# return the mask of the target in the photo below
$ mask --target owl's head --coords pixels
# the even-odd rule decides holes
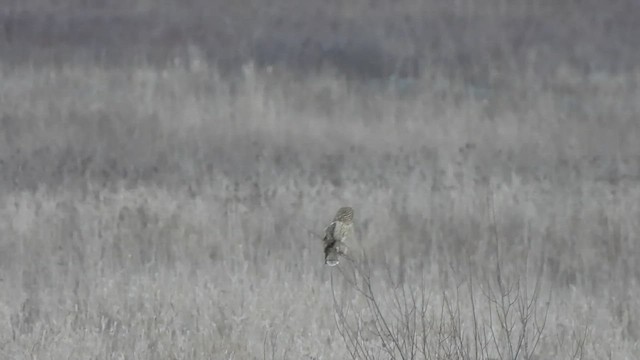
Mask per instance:
[[[353,208],[349,207],[341,207],[337,212],[334,218],[334,221],[348,222],[352,222],[353,220],[354,212]]]

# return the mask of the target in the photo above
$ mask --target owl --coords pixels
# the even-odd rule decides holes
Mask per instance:
[[[351,207],[342,207],[337,212],[333,220],[327,228],[326,228],[323,240],[325,257],[325,264],[331,266],[338,265],[340,256],[346,255],[348,251],[347,242],[353,240],[353,218],[354,212]]]

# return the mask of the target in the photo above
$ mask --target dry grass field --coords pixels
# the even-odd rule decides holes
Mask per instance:
[[[0,359],[635,359],[640,351],[640,68],[637,64],[640,9],[631,1],[596,2],[506,1],[400,1],[393,7],[385,1],[318,2],[248,1],[242,6],[226,1],[151,4],[140,0],[127,6],[106,2],[27,0],[0,14],[3,29],[0,62]],[[354,206],[356,241],[350,245],[352,257],[333,267],[325,267],[320,236],[339,206]],[[293,51],[315,40],[315,52]],[[344,47],[325,46],[330,39]]]

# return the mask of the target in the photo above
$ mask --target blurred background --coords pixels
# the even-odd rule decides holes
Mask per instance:
[[[89,173],[112,179],[161,181],[181,170],[179,182],[200,178],[217,167],[233,173],[246,166],[250,158],[268,148],[276,158],[296,157],[321,177],[359,176],[380,158],[358,145],[392,146],[391,157],[413,156],[432,166],[435,156],[451,165],[455,160],[474,162],[481,177],[515,173],[525,178],[552,178],[557,182],[576,177],[612,181],[637,178],[640,170],[637,111],[638,14],[640,5],[631,0],[599,1],[391,1],[328,1],[320,3],[277,1],[29,1],[5,2],[0,13],[2,69],[6,75],[28,80],[15,69],[49,73],[50,79],[28,84],[32,87],[60,89],[49,102],[61,104],[60,97],[75,98],[60,115],[42,108],[47,123],[6,106],[27,84],[15,83],[5,94],[3,109],[2,177],[24,186],[59,183],[64,174]],[[270,126],[248,114],[235,114],[234,105],[246,110],[245,104],[215,104],[221,92],[235,101],[247,85],[276,106],[259,116],[279,118]],[[306,133],[295,139],[309,143],[298,150],[292,142],[281,137],[280,147],[273,146],[272,136],[287,137],[281,131],[242,143],[241,155],[236,148],[219,144],[231,134],[248,139],[241,121],[251,121],[253,126]],[[177,140],[173,127],[181,122],[206,133],[201,142]],[[162,100],[157,108],[141,109],[139,95]],[[336,125],[358,134],[341,131],[327,145],[326,136]],[[282,161],[283,171],[298,167],[295,162]],[[231,107],[228,116],[220,115],[219,106]],[[52,127],[59,134],[57,143],[51,144]],[[417,135],[417,139],[405,140],[402,131]],[[322,168],[343,167],[338,175]],[[434,128],[447,129],[448,135],[434,134]],[[448,164],[436,164],[429,177]],[[181,96],[200,103],[189,106]],[[84,141],[97,146],[70,144]],[[185,152],[184,156],[170,156],[177,151]],[[351,140],[337,140],[340,133]],[[171,83],[171,90],[158,83]],[[350,149],[356,156],[344,156]]]

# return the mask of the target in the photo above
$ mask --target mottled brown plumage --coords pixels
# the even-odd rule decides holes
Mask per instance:
[[[353,238],[353,218],[354,212],[351,207],[342,207],[337,212],[331,224],[326,228],[323,240],[324,243],[325,263],[330,266],[336,266],[339,262],[339,257],[347,254],[348,250],[346,243]]]

